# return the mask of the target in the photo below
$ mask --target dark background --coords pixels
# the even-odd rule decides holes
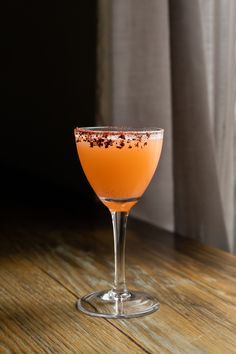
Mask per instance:
[[[45,3],[38,1],[24,1],[14,0],[7,2],[1,14],[1,84],[2,88],[0,141],[1,185],[1,201],[2,205],[15,204],[28,204],[38,206],[82,206],[80,198],[88,204],[95,198],[83,174],[77,157],[73,133],[74,126],[90,126],[95,124],[95,98],[97,5],[96,1],[49,1]]]

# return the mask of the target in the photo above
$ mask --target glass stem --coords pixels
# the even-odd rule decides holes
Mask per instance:
[[[114,281],[113,292],[120,296],[127,294],[127,291],[125,277],[125,251],[126,233],[126,229],[128,214],[128,212],[119,212],[111,211],[113,228],[114,244]]]

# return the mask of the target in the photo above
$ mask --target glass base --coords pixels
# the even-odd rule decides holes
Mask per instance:
[[[144,316],[154,312],[160,308],[160,305],[156,298],[143,292],[139,292],[133,291],[131,292],[127,291],[126,293],[117,295],[113,290],[106,291],[94,292],[86,295],[78,300],[76,304],[78,310],[88,315],[98,317],[119,319],[126,318],[131,318]]]

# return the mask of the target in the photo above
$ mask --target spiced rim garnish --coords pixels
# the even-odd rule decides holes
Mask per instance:
[[[122,139],[126,139],[129,135],[133,136],[132,135],[136,136],[138,135],[142,136],[146,135],[147,139],[148,138],[152,135],[154,135],[159,134],[164,132],[164,129],[160,128],[146,128],[140,129],[121,127],[120,128],[116,127],[112,127],[106,126],[108,127],[76,127],[74,130],[75,134],[81,134],[98,135],[96,134],[103,135],[105,138],[112,135],[117,136],[117,135]]]
[[[153,135],[155,136],[163,132],[163,129],[147,131],[147,130],[142,131],[138,130],[131,130],[121,131],[121,129],[107,131],[108,127],[105,127],[104,130],[101,130],[93,128],[88,129],[86,128],[75,128],[74,132],[76,141],[76,143],[85,142],[89,143],[90,149],[96,146],[100,148],[103,147],[106,149],[114,144],[116,148],[121,149],[127,145],[129,149],[133,148],[137,148],[141,147],[141,150],[148,145],[149,138]]]

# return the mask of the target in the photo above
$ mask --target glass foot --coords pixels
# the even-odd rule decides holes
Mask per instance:
[[[160,305],[156,298],[143,292],[138,292],[134,291],[125,293],[121,295],[117,296],[118,295],[111,290],[107,291],[94,292],[84,296],[77,301],[76,305],[78,310],[88,315],[97,317],[112,318],[132,318],[137,317],[144,316],[153,312],[159,309]]]

